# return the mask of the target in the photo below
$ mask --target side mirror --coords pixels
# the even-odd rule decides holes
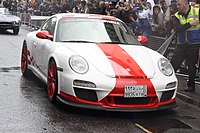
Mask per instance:
[[[36,35],[38,38],[43,39],[47,39],[52,41],[53,39],[53,38],[49,31],[39,31]]]
[[[148,38],[142,35],[138,35],[140,36],[137,36],[137,40],[142,44],[144,44],[148,42]]]

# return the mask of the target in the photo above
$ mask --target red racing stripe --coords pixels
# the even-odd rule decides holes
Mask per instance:
[[[125,76],[125,74],[128,78],[130,76],[136,78],[143,78],[143,79],[147,77],[140,67],[139,66],[129,54],[118,45],[114,44],[105,44],[107,45],[102,44],[98,44],[98,45],[105,54],[109,59],[110,63],[111,63],[116,75],[116,77],[121,76]]]
[[[114,88],[110,94],[108,95],[113,96],[123,96],[124,92],[124,85],[147,85],[148,89],[147,94],[147,96],[155,97],[156,95],[154,87],[149,79],[147,79],[147,76],[131,56],[123,49],[118,45],[116,44],[97,44],[99,48],[103,51],[108,58],[112,66],[116,76],[116,84]]]

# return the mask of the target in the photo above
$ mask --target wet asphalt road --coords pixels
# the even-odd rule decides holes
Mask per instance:
[[[0,52],[0,133],[79,133],[77,132],[86,133],[141,133],[145,132],[149,133],[152,132],[163,133],[161,132],[170,133],[200,133],[200,108],[177,98],[178,107],[171,110],[143,113],[129,113],[111,112],[91,110],[70,107],[59,103],[56,106],[50,103],[47,98],[46,86],[33,76],[26,78],[22,77],[20,70],[20,62],[21,48],[24,36],[29,32],[26,28],[22,28],[18,36],[13,35],[8,32],[4,33],[0,33],[0,46],[1,44]],[[185,87],[185,79],[179,78],[181,88]]]

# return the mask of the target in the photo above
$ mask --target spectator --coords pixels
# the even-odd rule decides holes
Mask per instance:
[[[107,15],[105,3],[103,0],[100,0],[98,3],[98,4],[94,11],[95,14]]]
[[[49,3],[45,2],[42,2],[39,8],[39,10],[41,13],[41,15],[45,16],[49,16],[51,11],[51,7],[50,7]]]
[[[76,2],[75,4],[74,2],[74,6],[72,10],[73,13],[80,13],[80,7],[81,9],[80,4],[80,2]]]
[[[141,33],[145,36],[147,37],[152,34],[151,26],[150,24],[152,23],[153,7],[155,5],[153,0],[148,0],[147,3],[147,10],[139,11],[138,12],[138,24],[137,28],[140,32]]]
[[[94,13],[94,9],[95,9],[94,3],[93,3],[89,1],[88,0],[87,5],[89,12],[89,14],[93,14]]]
[[[161,11],[160,6],[156,5],[153,7],[153,18],[152,16],[153,20],[153,23],[151,24],[153,33],[155,34],[153,35],[164,36],[165,36],[165,32],[163,20],[164,20],[164,16],[162,12]]]
[[[121,7],[120,11],[119,12],[119,17],[123,22],[127,24],[132,31],[134,30],[133,28],[134,26],[134,22],[133,24],[134,20],[134,19],[132,15],[132,11],[131,4],[128,2],[124,2],[124,7]]]
[[[165,14],[164,22],[164,26],[166,30],[166,36],[169,37],[174,30],[173,22],[172,21],[175,13],[178,11],[176,2],[172,2],[170,6],[168,8]]]
[[[160,0],[159,6],[160,6],[162,14],[163,13],[165,13],[167,9],[167,5],[165,0]]]
[[[89,14],[89,7],[88,9],[87,4],[85,0],[81,1],[80,5],[81,4],[80,8],[80,12],[83,13],[87,14],[88,12]]]
[[[80,3],[82,1],[80,0],[70,0],[69,4],[70,6],[70,12],[74,12],[72,11],[73,9],[77,4],[78,3]]]
[[[51,6],[51,15],[53,15],[61,12],[61,7],[59,3],[57,1],[56,3],[52,3]]]
[[[70,12],[70,8],[69,1],[68,0],[64,0],[62,5],[61,7],[61,11],[59,12],[64,13]]]

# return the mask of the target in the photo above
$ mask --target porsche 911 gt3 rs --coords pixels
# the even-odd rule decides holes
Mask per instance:
[[[114,17],[108,16],[89,14],[81,14],[65,13],[63,14],[57,14],[46,20],[39,30],[28,33],[25,39],[22,47],[21,62],[21,69],[23,76],[28,76],[32,72],[47,85],[47,91],[49,99],[53,104],[58,100],[71,106],[84,108],[105,110],[114,111],[152,111],[172,108],[176,106],[176,101],[175,101],[178,83],[173,69],[170,63],[165,57],[154,51],[140,44],[146,40],[141,35],[138,39],[122,21]]]

